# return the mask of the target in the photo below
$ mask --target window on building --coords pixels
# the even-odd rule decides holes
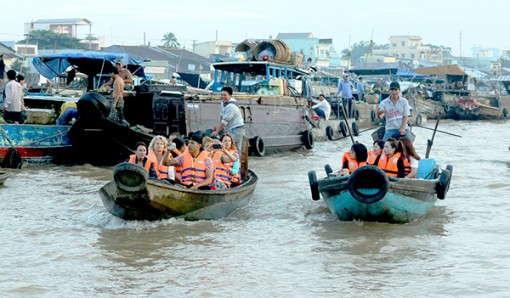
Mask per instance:
[[[411,58],[414,59],[415,58],[415,54],[411,54]]]
[[[405,47],[405,41],[402,41],[401,44],[402,47]]]
[[[392,47],[396,47],[397,45],[397,43],[392,43]]]

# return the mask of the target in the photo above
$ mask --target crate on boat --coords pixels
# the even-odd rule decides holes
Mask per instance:
[[[50,124],[55,122],[55,111],[52,109],[27,109],[26,112],[27,119],[26,119],[25,123],[30,124]]]

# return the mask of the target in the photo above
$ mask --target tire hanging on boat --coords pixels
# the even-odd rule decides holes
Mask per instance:
[[[78,114],[81,119],[88,119],[97,120],[108,117],[110,112],[110,102],[105,97],[98,93],[94,92],[88,92],[79,99],[77,103]]]
[[[343,137],[346,137],[347,135],[347,129],[346,125],[342,120],[339,125],[339,128],[341,133]]]
[[[314,145],[313,135],[311,131],[310,130],[306,130],[303,134],[303,143],[306,149],[313,149]]]
[[[352,126],[352,132],[354,136],[358,136],[359,134],[359,130],[358,126],[356,122],[353,122],[351,126]]]
[[[328,176],[333,173],[333,171],[330,165],[328,164],[327,163],[324,167],[326,175]]]
[[[418,114],[415,120],[415,124],[416,126],[420,126],[422,122],[422,116],[419,114]]]
[[[138,192],[144,190],[146,187],[148,179],[148,173],[146,169],[141,166],[137,164],[133,164],[125,162],[114,167],[113,171],[113,175],[116,186],[120,189],[127,192]]]
[[[331,126],[327,126],[326,129],[326,135],[328,139],[328,140],[332,141],[334,136],[333,128]]]
[[[389,186],[389,180],[386,174],[378,167],[371,165],[366,165],[357,169],[349,176],[348,183],[348,189],[353,198],[362,203],[371,204],[380,201],[387,194]]]
[[[503,108],[503,109],[502,113],[504,118],[508,118],[508,116],[509,112],[507,108]]]
[[[360,116],[360,113],[358,109],[354,109],[356,110],[353,110],[353,117],[355,120],[359,120]]]
[[[310,189],[311,189],[312,199],[315,201],[320,200],[320,194],[317,181],[316,172],[314,171],[309,171],[308,174]]]
[[[259,156],[261,157],[265,155],[265,145],[263,140],[262,137],[258,136],[255,136],[249,140],[249,143],[251,151],[257,156]]]
[[[439,179],[439,183],[436,186],[436,190],[438,199],[445,199],[448,189],[449,189],[449,185],[451,181],[451,173],[448,169],[444,169],[441,173],[441,175]]]
[[[376,121],[376,114],[375,110],[371,110],[371,121],[374,122]]]

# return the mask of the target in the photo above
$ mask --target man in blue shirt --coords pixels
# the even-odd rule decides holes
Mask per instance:
[[[338,89],[335,94],[335,96],[337,96],[341,93],[342,100],[342,104],[347,114],[347,118],[351,118],[352,106],[352,100],[353,96],[352,94],[353,86],[351,82],[349,81],[349,77],[347,73],[346,72],[343,76],[343,80],[339,80]]]
[[[356,89],[357,99],[360,101],[364,101],[364,89],[363,78],[359,76],[358,81],[356,84]]]

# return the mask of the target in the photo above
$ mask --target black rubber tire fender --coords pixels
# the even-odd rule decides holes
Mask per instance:
[[[416,126],[420,126],[422,122],[422,116],[419,114],[418,114],[415,120],[415,124]]]
[[[113,172],[114,181],[117,187],[122,190],[126,192],[137,192],[141,191],[145,189],[147,185],[148,177],[149,176],[147,170],[143,167],[137,164],[133,164],[125,162],[119,164],[114,167]]]
[[[359,136],[359,128],[356,122],[353,122],[351,125],[352,128],[352,132],[353,136]]]
[[[355,109],[354,109],[352,113],[353,113],[353,117],[355,120],[359,120],[360,116],[360,114],[359,110]]]
[[[504,118],[508,118],[509,112],[507,108],[503,108],[502,114]]]
[[[362,203],[371,204],[380,201],[387,194],[389,187],[389,180],[386,174],[378,167],[371,165],[365,165],[357,169],[349,176],[348,183],[348,189],[353,198]],[[378,189],[377,193],[365,194],[360,191],[360,189]]]
[[[327,126],[325,130],[326,134],[328,140],[332,141],[334,138],[334,132],[332,127],[331,126]]]
[[[345,137],[347,136],[347,129],[346,125],[344,121],[341,121],[339,125],[339,128],[340,132],[344,138]]]
[[[265,155],[265,145],[263,140],[262,137],[258,136],[255,136],[249,140],[249,143],[251,151],[257,156],[259,156],[261,157]]]
[[[105,118],[109,116],[110,110],[110,103],[108,99],[100,94],[95,92],[88,92],[79,99],[77,103],[78,113],[81,118],[99,118],[103,117]]]
[[[302,137],[303,139],[303,143],[306,149],[313,149],[314,145],[313,135],[311,131],[309,130],[305,130]]]
[[[374,122],[376,121],[376,112],[375,110],[371,110],[370,117],[371,117],[371,121]]]
[[[328,176],[333,173],[333,171],[330,165],[328,164],[327,163],[324,167],[326,175]]]
[[[442,169],[441,175],[439,179],[439,183],[437,184],[436,189],[438,199],[444,199],[446,198],[446,194],[449,188],[449,184],[451,180],[451,173],[448,169],[444,169],[443,171]]]
[[[317,179],[316,172],[312,170],[308,172],[309,183],[313,200],[316,201],[320,200],[320,194]]]

